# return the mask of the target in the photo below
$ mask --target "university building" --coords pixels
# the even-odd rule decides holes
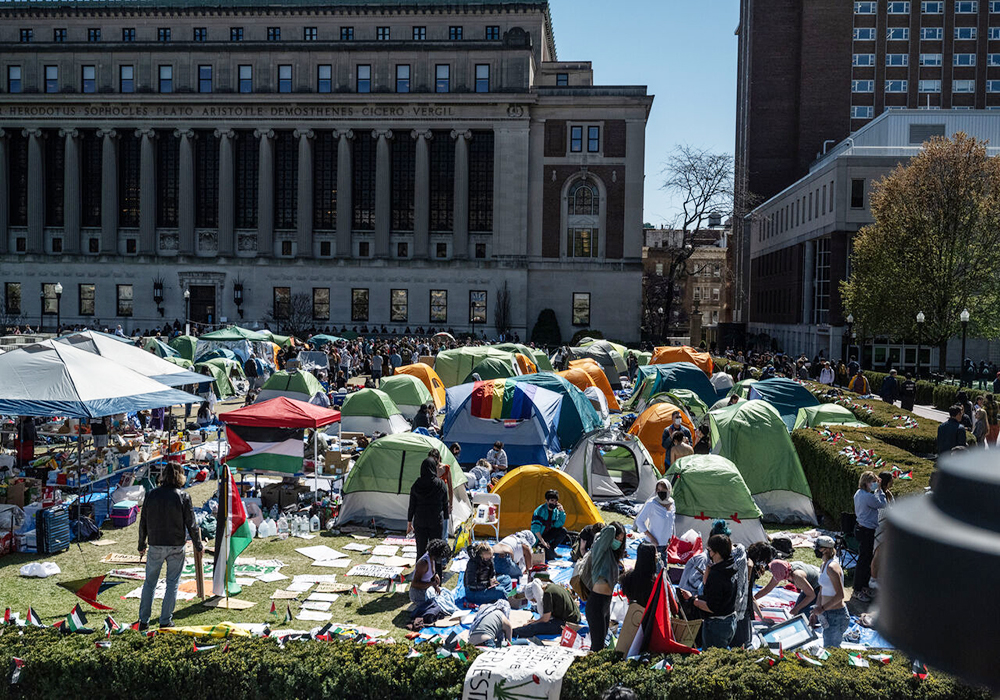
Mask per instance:
[[[203,324],[281,319],[307,298],[315,325],[492,329],[497,298],[506,283],[513,329],[525,338],[542,309],[553,308],[565,335],[588,326],[622,339],[637,339],[640,325],[644,131],[652,99],[643,86],[594,86],[591,63],[558,61],[549,6],[545,0],[353,1],[278,0],[269,4],[240,0],[222,6],[202,0],[112,0],[108,2],[15,0],[0,4],[0,265],[5,316],[31,323],[90,322],[145,328],[186,317]]]

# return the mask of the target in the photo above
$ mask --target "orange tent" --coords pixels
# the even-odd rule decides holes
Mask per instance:
[[[607,377],[600,365],[592,357],[569,361],[569,369],[558,373],[583,391],[589,386],[595,386],[604,394],[607,401],[609,411],[617,412],[621,410]],[[587,379],[582,379],[578,373],[585,375]]]
[[[536,364],[531,359],[520,353],[516,353],[515,356],[519,368],[522,375],[537,373],[538,369]]]
[[[406,365],[396,368],[395,372],[398,374],[407,374],[420,379],[429,391],[435,402],[437,409],[440,410],[444,408],[446,403],[446,394],[444,385],[439,376],[433,368],[428,365],[419,362],[414,364]]]
[[[652,457],[653,463],[658,470],[663,473],[665,453],[662,443],[663,431],[671,424],[673,412],[680,411],[683,425],[689,430],[693,441],[695,436],[695,428],[685,411],[681,408],[669,403],[659,403],[649,406],[635,421],[627,432],[638,437]]]
[[[701,352],[689,346],[661,346],[655,348],[649,364],[668,364],[678,362],[689,362],[699,367],[711,378],[714,368],[714,364],[710,354],[706,352]]]

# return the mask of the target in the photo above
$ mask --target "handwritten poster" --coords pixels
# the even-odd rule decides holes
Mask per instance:
[[[462,700],[559,700],[562,680],[576,655],[566,648],[531,645],[488,650],[478,656],[470,667],[466,675]]]

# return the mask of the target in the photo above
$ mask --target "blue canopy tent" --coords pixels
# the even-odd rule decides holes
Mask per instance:
[[[757,382],[750,386],[748,396],[750,400],[758,399],[766,401],[776,409],[790,432],[793,428],[799,409],[820,405],[818,399],[802,385],[790,379],[784,378],[774,378]]]

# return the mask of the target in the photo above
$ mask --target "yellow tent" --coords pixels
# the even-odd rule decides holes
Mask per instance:
[[[588,375],[592,382],[605,396],[610,411],[615,412],[620,411],[621,409],[610,383],[601,366],[592,357],[569,361],[569,368],[566,372],[578,369]],[[564,375],[566,379],[572,383],[577,384],[570,377]]]
[[[681,414],[683,426],[689,430],[692,437],[692,443],[696,439],[694,426],[684,409],[669,403],[665,402],[651,405],[635,420],[628,432],[638,437],[652,457],[654,465],[662,475],[664,467],[665,451],[662,445],[663,431],[672,423],[672,413],[678,410]]]
[[[708,352],[701,352],[690,346],[660,346],[655,348],[654,352],[649,364],[668,364],[678,362],[689,362],[700,368],[710,377],[713,375],[714,363],[711,356]]]
[[[444,385],[436,371],[428,365],[419,362],[414,364],[406,365],[396,368],[395,373],[411,375],[421,380],[430,392],[435,402],[437,410],[441,410],[445,407],[446,399],[446,394]]]
[[[548,489],[556,489],[567,516],[565,528],[577,532],[591,524],[604,522],[590,497],[577,481],[563,471],[539,465],[526,465],[508,472],[496,486],[493,492],[501,497],[500,514],[500,535],[503,537],[521,530],[530,529],[532,515],[535,509],[546,501],[544,495]],[[477,533],[485,534],[489,531],[477,529]]]

